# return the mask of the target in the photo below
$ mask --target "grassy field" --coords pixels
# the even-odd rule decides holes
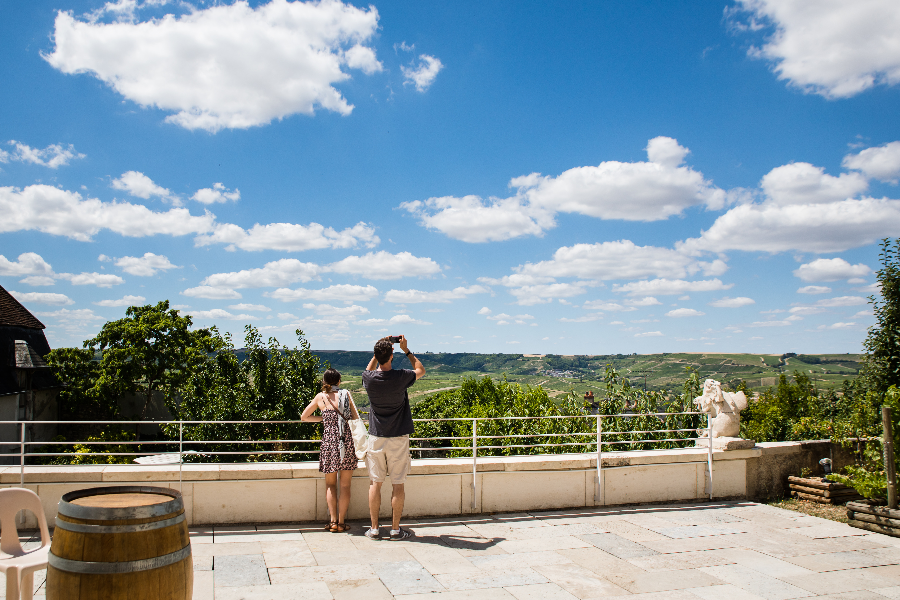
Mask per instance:
[[[757,391],[777,385],[777,379],[782,372],[789,375],[795,371],[806,372],[819,389],[839,388],[845,380],[854,378],[858,372],[862,355],[788,355],[675,353],[671,354],[574,356],[503,354],[445,354],[425,353],[416,356],[426,365],[427,375],[411,389],[411,400],[414,404],[435,392],[458,387],[464,378],[489,376],[496,379],[506,376],[509,381],[532,386],[542,386],[553,397],[573,392],[580,397],[590,390],[596,396],[603,395],[603,375],[608,364],[630,379],[633,385],[653,390],[665,390],[679,393],[688,367],[698,370],[701,379],[712,378],[733,386],[743,379],[751,390]],[[345,387],[351,390],[358,405],[363,406],[368,404],[361,382],[360,374],[372,356],[367,352],[316,351],[317,356],[342,372]],[[408,360],[401,354],[396,354],[394,361],[399,368],[409,368]]]

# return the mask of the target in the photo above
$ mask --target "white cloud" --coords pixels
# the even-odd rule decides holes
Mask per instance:
[[[679,165],[688,151],[671,138],[657,137],[648,142],[647,150],[650,161],[629,163],[606,161],[597,166],[575,167],[555,177],[535,173],[511,179],[509,186],[516,189],[516,195],[503,199],[490,197],[487,201],[477,196],[431,198],[427,200],[401,203],[401,207],[416,216],[425,227],[439,231],[452,238],[472,243],[504,240],[527,235],[541,236],[545,230],[556,227],[554,215],[560,212],[575,213],[605,219],[617,219],[635,221],[656,221],[680,214],[687,208],[698,204],[720,209],[726,202],[726,194],[689,167]]]
[[[856,318],[871,317],[875,315],[872,311],[864,310],[858,312],[852,316],[852,318]]]
[[[819,314],[826,311],[824,308],[812,306],[795,306],[788,311],[793,315],[802,315],[807,316],[817,314]]]
[[[403,324],[430,325],[433,323],[415,319],[410,316],[406,314],[402,314],[391,317],[387,322],[392,325]]]
[[[89,73],[139,105],[175,112],[165,120],[188,129],[203,129],[214,133],[223,128],[249,128],[299,113],[312,115],[317,106],[347,116],[353,108],[332,85],[349,78],[342,66],[370,73],[382,70],[373,50],[365,45],[377,32],[378,16],[376,8],[361,9],[333,0],[306,3],[276,0],[252,9],[246,1],[219,5],[204,9],[192,8],[187,14],[140,22],[103,23],[77,20],[70,12],[57,12],[54,35],[54,53],[42,55],[53,67],[66,74]]]
[[[74,301],[64,294],[56,293],[24,292],[19,292],[11,290],[8,292],[20,302],[24,304],[33,303],[43,304],[55,306],[62,306],[74,304]]]
[[[870,0],[811,2],[804,0],[738,0],[755,19],[774,26],[775,30],[761,48],[751,48],[750,54],[769,60],[779,78],[806,92],[819,94],[827,98],[847,98],[879,84],[894,85],[900,81],[900,14],[893,0]]]
[[[644,307],[660,305],[663,304],[658,300],[652,296],[648,296],[640,299],[626,299],[624,302],[626,305],[634,307]]]
[[[842,258],[825,259],[821,258],[802,265],[792,273],[804,282],[828,282],[869,276],[873,271],[863,263],[852,265]]]
[[[461,299],[474,294],[488,293],[491,291],[481,285],[472,285],[467,287],[460,286],[451,290],[442,290],[427,292],[413,289],[407,290],[391,290],[385,293],[385,301],[400,304],[423,303],[449,303],[454,300]]]
[[[868,188],[868,180],[860,173],[844,173],[836,177],[825,173],[824,168],[803,162],[798,162],[776,167],[763,177],[760,185],[770,202],[782,206],[794,205],[823,204],[843,200],[854,197]]]
[[[666,313],[666,316],[678,318],[685,317],[703,316],[706,313],[694,309],[686,308],[679,308],[670,311]]]
[[[123,202],[106,203],[94,198],[83,200],[79,193],[63,190],[47,185],[33,185],[22,189],[10,187],[0,187],[0,214],[5,215],[0,221],[0,232],[36,230],[47,234],[64,236],[81,241],[90,241],[92,236],[104,229],[129,237],[141,237],[160,234],[177,236],[210,231],[216,218],[210,213],[200,216],[192,216],[186,208],[174,208],[164,212],[153,211],[144,206]]]
[[[222,183],[215,183],[213,188],[203,188],[198,190],[190,199],[206,204],[223,203],[231,201],[235,202],[240,199],[240,191],[236,189],[232,191],[227,189]]]
[[[719,308],[737,308],[749,305],[756,304],[753,299],[746,297],[737,297],[733,298],[727,297],[722,298],[711,302],[708,305]]]
[[[838,322],[827,326],[823,325],[819,326],[819,329],[835,330],[842,329],[847,329],[855,327],[857,323],[851,322]]]
[[[247,303],[238,303],[240,304],[229,305],[228,308],[239,311],[262,312],[271,312],[271,309],[263,305],[253,304]]]
[[[239,320],[250,321],[259,318],[248,314],[234,314],[222,309],[214,309],[210,310],[189,310],[185,312],[195,318],[200,319],[219,320],[217,319],[234,320]]]
[[[363,256],[349,256],[340,261],[328,265],[327,270],[338,273],[358,275],[368,279],[380,280],[385,279],[398,279],[402,277],[421,277],[435,274],[441,271],[440,266],[430,258],[424,257],[416,257],[407,251],[394,254],[384,251],[378,252],[370,252]]]
[[[846,307],[867,304],[868,302],[867,298],[856,296],[843,296],[839,297],[818,300],[815,304],[815,306],[828,307]]]
[[[180,294],[192,297],[210,299],[238,299],[242,298],[241,294],[234,290],[210,286],[199,286],[185,290]]]
[[[147,300],[144,296],[126,295],[121,299],[105,300],[94,302],[93,304],[104,307],[127,307],[141,305]]]
[[[619,285],[614,285],[613,291],[617,293],[626,293],[632,296],[663,295],[672,295],[683,294],[687,292],[698,292],[721,291],[729,289],[735,284],[724,284],[718,279],[694,281],[672,280],[665,278],[640,281]]]
[[[84,154],[76,152],[74,146],[70,144],[66,147],[60,144],[52,144],[43,149],[37,149],[11,139],[8,143],[16,148],[10,153],[0,150],[0,162],[16,161],[30,163],[55,169],[68,164],[70,160],[86,158]]]
[[[320,267],[314,263],[302,262],[296,259],[282,259],[267,263],[261,268],[250,269],[234,272],[218,273],[207,276],[200,285],[226,289],[233,289],[271,287],[281,287],[297,282],[308,282],[318,277]]]
[[[352,248],[361,244],[371,248],[381,242],[370,225],[361,222],[356,225],[339,232],[330,227],[326,228],[318,223],[312,223],[305,225],[286,223],[275,223],[264,225],[257,224],[248,230],[233,224],[217,224],[210,233],[198,236],[195,241],[199,247],[219,243],[227,244],[226,250],[240,249],[249,251],[272,250],[280,250],[289,252],[328,248]]]
[[[0,276],[28,276],[49,277],[53,277],[53,270],[50,264],[45,261],[40,255],[32,252],[27,252],[19,255],[15,262],[9,260],[4,256],[0,254]]]
[[[301,288],[297,289],[280,288],[271,292],[266,292],[264,296],[286,302],[300,300],[323,301],[343,301],[347,302],[362,301],[368,301],[378,296],[378,290],[371,285],[365,286],[342,284],[314,290]]]
[[[877,147],[867,148],[856,154],[850,154],[844,157],[841,165],[847,168],[861,171],[868,177],[896,184],[900,175],[900,141],[896,141]]]
[[[717,219],[710,228],[702,233],[700,238],[692,238],[676,245],[676,249],[683,249],[688,252],[701,251],[723,252],[729,250],[755,251],[773,253],[794,250],[817,253],[838,252],[874,243],[883,238],[895,235],[900,229],[900,200],[863,198],[822,204],[778,206],[770,203],[741,205],[731,209]]]
[[[443,65],[439,59],[433,56],[423,54],[418,57],[418,64],[412,63],[408,66],[401,66],[401,70],[404,76],[404,85],[413,84],[419,92],[424,92],[432,85]]]
[[[855,288],[858,292],[869,294],[881,294],[881,286],[880,282],[875,282],[875,283],[865,286],[859,288]]]
[[[84,325],[92,321],[104,320],[104,318],[96,314],[90,309],[67,309],[63,308],[52,312],[38,312],[36,316],[56,318],[62,323],[66,324],[71,327]]]
[[[752,323],[747,326],[750,327],[757,328],[764,327],[781,327],[790,326],[793,322],[789,320],[781,320],[779,321],[761,321]]]
[[[636,279],[648,277],[671,277],[680,278],[700,272],[708,276],[722,275],[727,269],[726,262],[717,259],[711,262],[700,261],[676,250],[651,246],[639,246],[628,240],[620,240],[590,244],[578,244],[556,250],[551,260],[525,264],[513,269],[520,275],[546,278],[561,277],[577,277],[585,279],[611,280],[618,279]]]
[[[590,282],[576,282],[574,283],[560,283],[544,284],[524,286],[517,288],[512,288],[508,291],[517,298],[517,304],[527,306],[551,302],[555,298],[568,298],[586,293],[586,287]]]
[[[404,202],[399,206],[417,217],[422,225],[430,229],[436,230],[454,239],[471,243],[479,243],[505,240],[527,235],[542,236],[545,230],[556,226],[551,213],[529,205],[521,198],[515,197],[504,199],[491,198],[486,202],[477,196],[469,195],[460,198],[450,197],[431,198],[424,201]]]
[[[355,304],[350,306],[342,307],[337,307],[327,304],[315,304],[310,303],[303,304],[303,308],[314,311],[319,315],[325,316],[351,319],[371,312],[366,308]]]
[[[116,275],[110,274],[104,274],[96,272],[90,273],[84,272],[79,274],[63,273],[59,274],[58,277],[69,281],[73,285],[94,285],[102,288],[106,288],[124,283],[124,279]]]
[[[51,286],[55,284],[55,281],[53,277],[45,276],[29,276],[20,280],[20,283],[22,283],[33,286]]]
[[[574,318],[569,318],[565,317],[557,319],[561,322],[579,323],[584,322],[591,322],[599,320],[603,318],[601,313],[597,313],[595,314],[591,314],[580,317]]]
[[[825,286],[817,286],[811,285],[809,286],[805,286],[798,289],[796,293],[807,294],[818,294],[829,293],[833,290],[829,287]]]
[[[172,203],[177,206],[181,205],[180,199],[169,190],[160,186],[155,183],[147,176],[142,173],[135,171],[128,171],[119,178],[111,181],[111,187],[115,189],[125,191],[132,196],[144,199],[149,199],[152,197],[157,197],[161,199]]]
[[[477,314],[482,315],[488,315],[492,314],[492,310],[487,307],[482,307],[477,313]]]
[[[638,333],[633,336],[635,337],[661,337],[665,335],[660,331],[654,331],[652,332],[648,332]]]
[[[135,257],[127,256],[115,259],[115,265],[119,267],[125,272],[134,276],[149,277],[154,275],[159,271],[164,271],[169,269],[180,268],[170,262],[168,257],[148,252],[141,257]]]
[[[627,307],[617,303],[603,300],[595,300],[591,301],[586,301],[583,306],[586,309],[598,310],[610,312],[627,312],[636,311],[637,307]]]

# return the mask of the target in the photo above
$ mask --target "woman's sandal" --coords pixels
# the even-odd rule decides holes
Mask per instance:
[[[329,524],[324,527],[324,530],[329,532],[333,532],[336,525],[337,527],[338,523],[336,522],[330,522]]]
[[[351,527],[345,523],[336,523],[329,529],[333,533],[342,533],[348,531]]]

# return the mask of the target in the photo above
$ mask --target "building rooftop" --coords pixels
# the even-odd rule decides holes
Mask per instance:
[[[6,290],[0,285],[0,326],[10,326],[45,330],[45,325],[40,321]]]

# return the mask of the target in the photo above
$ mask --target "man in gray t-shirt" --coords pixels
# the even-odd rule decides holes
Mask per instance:
[[[365,461],[370,476],[369,501],[371,528],[366,531],[366,536],[375,539],[380,538],[379,519],[382,484],[389,473],[392,485],[391,505],[392,509],[392,528],[390,534],[391,539],[404,539],[411,536],[411,532],[400,527],[400,520],[405,500],[405,480],[411,466],[409,447],[409,436],[414,430],[407,389],[426,373],[421,362],[408,350],[406,337],[400,335],[399,345],[413,366],[413,370],[392,368],[393,342],[389,337],[383,338],[375,344],[374,355],[362,377],[362,381],[368,395],[370,405],[369,434]]]

